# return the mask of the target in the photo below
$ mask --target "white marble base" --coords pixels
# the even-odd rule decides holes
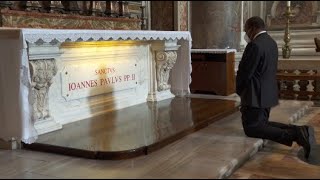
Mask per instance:
[[[63,126],[59,123],[53,120],[53,118],[49,118],[49,119],[37,121],[35,124],[35,128],[37,132],[39,135],[42,134],[57,130],[61,129],[62,127]]]
[[[21,148],[21,143],[16,140],[6,141],[2,139],[0,139],[0,149],[10,150],[19,149]]]
[[[149,94],[147,100],[148,101],[159,101],[175,97],[176,96],[172,94],[170,90],[164,90],[166,91],[157,92],[154,94]]]
[[[239,102],[241,101],[239,96],[235,93],[227,96],[214,95],[202,94],[189,94],[188,97],[195,98],[211,99],[215,99],[230,100],[234,101]]]
[[[0,70],[0,78],[8,81],[0,81],[0,93],[0,97],[8,97],[0,99],[0,105],[5,105],[0,114],[0,120],[3,125],[0,129],[0,138],[7,140],[13,137],[26,143],[33,143],[38,135],[56,130],[67,123],[92,117],[108,111],[120,109],[147,101],[148,94],[168,89],[170,84],[173,92],[189,92],[189,85],[191,81],[191,59],[190,55],[191,43],[191,37],[190,32],[164,31],[136,31],[76,30],[36,29],[0,29],[0,49],[3,61]],[[155,99],[164,99],[174,96],[161,94],[155,94]],[[47,117],[51,117],[53,121],[41,121]],[[10,98],[11,107],[5,102]],[[39,133],[35,132],[34,125]]]

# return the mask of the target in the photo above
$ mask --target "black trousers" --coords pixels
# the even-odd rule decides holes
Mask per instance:
[[[247,106],[241,106],[240,110],[242,114],[242,123],[244,130],[245,134],[250,137],[266,139],[280,143],[284,145],[291,146],[292,146],[293,141],[297,140],[296,139],[296,134],[292,126],[286,124],[275,122],[270,122],[269,120],[270,108],[258,108]]]

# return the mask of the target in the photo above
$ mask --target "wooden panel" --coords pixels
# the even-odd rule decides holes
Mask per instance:
[[[226,81],[226,94],[228,95],[234,93],[235,93],[235,53],[233,52],[227,54],[226,71],[227,80]]]
[[[234,62],[235,64],[234,57],[234,52],[226,54],[200,54],[192,53],[192,81],[190,85],[190,88],[193,93],[211,93],[219,95],[229,95],[235,92],[235,79]]]

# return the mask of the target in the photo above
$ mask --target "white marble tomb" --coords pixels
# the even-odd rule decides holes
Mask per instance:
[[[183,96],[189,93],[189,85],[191,81],[191,62],[190,57],[191,39],[190,32],[164,31],[74,30],[32,29],[0,29],[0,50],[1,54],[0,83],[0,120],[2,125],[0,129],[0,138],[7,141],[14,139],[21,140],[26,143],[31,143],[35,141],[38,135],[46,133],[62,128],[62,125],[98,115],[107,111],[119,109],[148,101],[159,101],[176,96]]]

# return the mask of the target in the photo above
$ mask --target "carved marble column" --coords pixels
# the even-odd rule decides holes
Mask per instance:
[[[53,13],[64,13],[64,8],[61,2],[62,1],[50,1],[50,12]]]
[[[319,9],[316,13],[316,24],[319,25],[320,23],[320,11]]]
[[[118,1],[119,3],[119,16],[122,17],[130,17],[128,6],[128,1]]]
[[[40,3],[40,1],[26,1],[25,7],[26,9],[24,10],[29,11],[40,11],[40,10],[42,7]]]
[[[95,13],[97,12],[96,5],[96,1],[90,1],[90,15],[94,16],[98,15]]]
[[[240,43],[240,39],[241,5],[241,1],[192,1],[191,31],[192,39],[192,49],[223,49],[228,48],[235,49],[239,49]]]
[[[0,9],[11,9],[11,7],[13,3],[10,1],[1,1],[0,4]]]
[[[105,12],[106,16],[112,17],[116,17],[120,14],[118,14],[119,8],[117,1],[106,1],[106,8]]]
[[[80,14],[80,10],[81,12],[80,7],[80,6],[77,1],[69,1],[68,12],[69,10],[71,14]]]
[[[104,11],[102,7],[102,4],[105,4],[101,2],[103,1],[94,1],[95,4],[92,8],[92,10],[95,14],[95,16],[104,16]],[[94,8],[96,9],[93,9]]]
[[[32,93],[33,97],[31,101],[33,109],[33,120],[35,124],[35,127],[39,135],[56,130],[62,128],[61,124],[55,121],[55,119],[50,114],[49,99],[50,101],[49,94],[50,86],[52,85],[53,79],[58,72],[57,59],[61,54],[59,47],[60,43],[56,41],[53,41],[49,43],[43,43],[41,40],[33,44],[28,44],[29,54],[29,62],[31,81]]]
[[[247,44],[245,40],[244,39],[245,33],[244,28],[244,24],[246,20],[244,18],[244,9],[243,4],[244,6],[244,1],[241,1],[241,9],[240,24],[240,51],[243,52]]]
[[[170,84],[168,84],[170,73],[171,70],[176,62],[177,58],[177,51],[180,46],[181,45],[177,45],[177,41],[155,41],[152,45],[153,58],[152,59],[150,64],[151,66],[151,74],[150,89],[147,101],[158,101],[174,97],[174,96],[171,92],[170,88],[171,88]]]
[[[140,16],[141,22],[141,30],[146,30],[146,25],[145,20],[147,19],[144,14],[146,13],[144,13],[145,9],[145,6],[140,6],[141,12],[141,18]]]

